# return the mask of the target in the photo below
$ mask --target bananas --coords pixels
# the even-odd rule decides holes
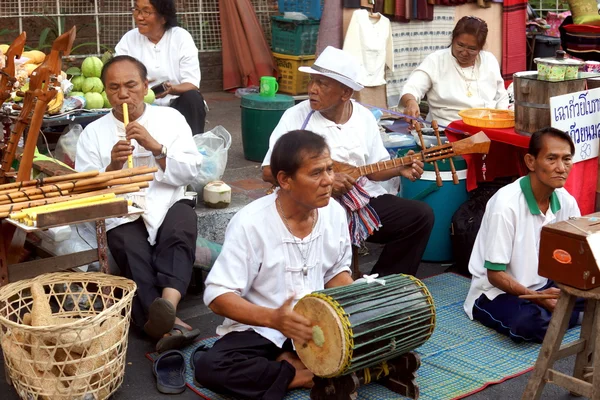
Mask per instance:
[[[48,103],[47,110],[47,114],[52,115],[59,114],[62,108],[62,107],[64,100],[64,95],[61,89],[56,89],[56,94],[54,98]]]

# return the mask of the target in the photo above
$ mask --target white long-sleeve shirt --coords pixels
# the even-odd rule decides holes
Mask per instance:
[[[343,50],[353,54],[360,62],[365,74],[359,82],[365,86],[370,87],[382,85],[386,84],[385,73],[386,64],[390,70],[394,71],[393,52],[393,45],[391,25],[389,19],[380,14],[378,19],[372,18],[367,10],[356,10],[353,14],[345,36]]]
[[[134,166],[158,167],[153,180],[140,196],[145,204],[145,211],[142,216],[149,235],[148,240],[154,246],[157,233],[170,207],[184,197],[184,186],[191,183],[199,172],[202,162],[202,156],[198,151],[189,127],[184,117],[176,110],[169,107],[146,106],[143,114],[136,121],[149,131],[152,137],[167,148],[166,171],[161,169],[151,152],[142,147],[134,139],[131,143],[135,147],[133,153]],[[77,144],[76,160],[75,165],[77,171],[82,172],[92,170],[104,171],[111,161],[111,150],[118,141],[125,138],[124,124],[115,117],[112,112],[88,125],[82,133]],[[107,231],[120,225],[135,220],[130,217],[112,218],[107,220]]]
[[[331,151],[331,158],[336,161],[345,163],[355,166],[362,166],[390,159],[390,155],[384,147],[376,120],[371,111],[352,100],[352,114],[349,120],[343,124],[338,124],[324,117],[317,111],[313,113],[305,129],[312,131],[324,137]],[[306,100],[285,111],[278,124],[271,134],[269,141],[269,148],[261,166],[270,166],[271,154],[277,140],[284,134],[290,131],[300,129],[311,111],[310,101]],[[367,180],[364,188],[371,197],[377,197],[388,192],[379,182]]]
[[[499,65],[494,55],[486,51],[480,51],[474,67],[462,68],[451,53],[451,47],[431,53],[412,73],[403,88],[401,97],[407,94],[412,94],[419,103],[426,94],[429,107],[428,121],[436,120],[440,125],[447,126],[450,122],[461,119],[457,112],[465,109],[478,108],[508,109],[509,100],[500,71]],[[471,96],[467,96],[470,90]]]
[[[345,210],[335,201],[330,201],[328,205],[318,209],[318,220],[311,234],[301,240],[292,236],[279,215],[275,203],[278,194],[274,193],[254,201],[238,212],[231,220],[227,228],[223,248],[205,282],[204,301],[207,306],[218,297],[227,293],[233,293],[256,305],[274,309],[281,307],[289,297],[294,297],[293,305],[306,294],[323,289],[325,284],[341,272],[350,272],[351,254],[350,240]],[[287,338],[280,332],[270,328],[246,325],[226,318],[217,329],[217,334],[221,336],[233,331],[243,331],[251,329],[281,347]],[[299,248],[306,257],[306,271],[303,267],[303,261]]]
[[[166,31],[158,43],[154,44],[136,28],[129,31],[123,36],[115,48],[116,55],[129,55],[141,61],[146,67],[148,71],[148,78],[151,82],[150,87],[166,81],[176,85],[183,83],[191,83],[199,88],[201,75],[197,48],[191,35],[185,29],[178,27],[172,27]],[[178,95],[168,95],[163,98],[155,100],[155,104],[164,106],[170,104]]]

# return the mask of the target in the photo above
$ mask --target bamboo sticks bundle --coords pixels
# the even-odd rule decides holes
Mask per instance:
[[[77,173],[29,181],[11,183],[0,185],[0,218],[7,218],[24,219],[26,215],[30,221],[36,220],[30,216],[36,211],[30,211],[33,207],[50,206],[44,210],[58,210],[64,208],[58,203],[65,203],[64,207],[69,208],[79,204],[94,205],[112,199],[115,195],[136,192],[149,186],[148,182],[153,180],[153,174],[158,169],[154,167],[138,167],[124,170],[105,172],[91,171],[83,173]],[[23,213],[15,213],[22,209]]]

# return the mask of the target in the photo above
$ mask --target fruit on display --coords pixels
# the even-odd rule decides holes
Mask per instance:
[[[8,50],[10,46],[11,45],[5,44],[0,44],[0,52],[4,53],[2,54],[6,54],[6,53]]]
[[[103,65],[102,61],[97,57],[87,57],[83,62],[81,67],[81,71],[84,77],[89,78],[100,78]]]
[[[96,92],[87,92],[89,93],[85,93],[86,107],[84,108],[89,109],[99,109],[103,108],[104,104],[104,100],[101,94]]]
[[[73,85],[72,91],[74,92],[78,92],[82,91],[82,86],[83,82],[85,79],[85,77],[81,76],[74,76],[71,80],[71,82]]]
[[[104,90],[101,94],[103,98],[104,104],[104,108],[111,108],[112,106],[109,101],[107,95],[105,91]]]
[[[24,70],[26,71],[28,76],[31,76],[31,73],[40,66],[38,65],[40,64],[32,64],[28,63],[23,65]]]
[[[83,92],[79,91],[71,91],[69,94],[70,97],[74,97],[77,96],[81,97],[85,97],[85,94]]]
[[[97,93],[101,93],[104,89],[104,87],[102,81],[97,77],[89,77],[84,80],[82,86],[82,91],[85,93],[93,92]]]
[[[51,115],[59,114],[62,108],[62,107],[64,100],[64,95],[62,91],[63,90],[58,89],[56,94],[54,98],[48,103],[47,108],[47,113]]]
[[[20,57],[27,58],[26,64],[40,64],[45,60],[46,54],[38,50],[32,50],[28,51],[24,51]]]
[[[145,103],[150,104],[154,103],[155,99],[155,94],[151,88],[148,88],[147,94],[145,95],[143,100],[144,100]]]
[[[17,91],[15,91],[11,93],[11,99],[16,102],[22,101],[23,99],[22,97],[18,96],[17,95]],[[29,89],[29,82],[28,82],[20,88],[19,91],[25,93],[23,92],[27,92]]]

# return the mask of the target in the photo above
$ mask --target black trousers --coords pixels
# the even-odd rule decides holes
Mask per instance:
[[[148,233],[142,218],[126,224],[121,225],[107,232],[107,240],[109,248],[123,276],[133,280],[137,285],[137,292],[133,301],[132,314],[133,322],[141,328],[147,320],[149,306],[157,297],[161,297],[163,288],[174,288],[184,295],[190,283],[195,256],[195,252],[197,233],[197,217],[190,200],[180,200],[169,209],[163,222],[158,231],[155,245],[151,246],[147,239]]]
[[[213,347],[201,356],[195,366],[196,380],[203,386],[215,392],[247,399],[280,400],[284,398],[288,386],[292,381],[295,375],[295,368],[286,361],[274,361],[283,351],[293,351],[291,341],[287,340],[282,349],[277,346],[254,331],[249,330],[242,332],[230,332],[218,340]]]
[[[375,209],[383,226],[366,240],[370,242],[384,244],[384,248],[377,262],[370,273],[377,273],[381,276],[400,273],[415,275],[426,247],[434,222],[434,215],[430,206],[423,202],[405,199],[392,195],[387,194],[371,199],[369,204]]]
[[[206,116],[206,111],[203,97],[198,90],[190,90],[182,94],[169,105],[179,111],[185,118],[192,131],[193,135],[204,133]]]

